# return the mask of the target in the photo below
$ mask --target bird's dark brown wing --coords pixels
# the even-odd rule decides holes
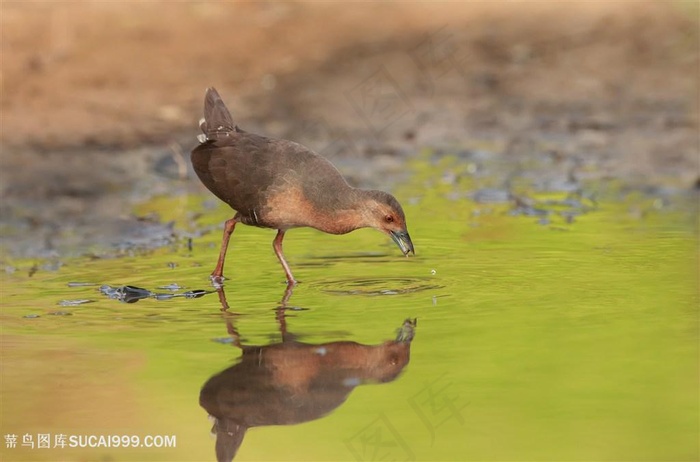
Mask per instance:
[[[264,199],[263,194],[274,181],[274,174],[269,168],[271,153],[268,152],[266,139],[248,133],[238,133],[228,139],[224,145],[221,141],[208,141],[194,149],[191,157],[194,169],[200,179],[209,190],[235,210],[245,215],[262,206]]]

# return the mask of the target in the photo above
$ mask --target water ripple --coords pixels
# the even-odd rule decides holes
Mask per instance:
[[[352,278],[333,280],[329,280],[319,283],[323,292],[331,294],[342,295],[353,295],[376,296],[396,295],[419,292],[430,290],[439,289],[444,286],[431,283],[429,278],[392,277],[394,278]]]

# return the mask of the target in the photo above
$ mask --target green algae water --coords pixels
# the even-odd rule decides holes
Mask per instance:
[[[300,284],[285,294],[284,275],[271,249],[274,231],[238,226],[230,242],[224,290],[216,292],[207,280],[219,251],[221,225],[230,213],[223,205],[205,212],[203,206],[210,196],[159,198],[141,206],[138,213],[156,212],[192,236],[170,247],[112,258],[74,258],[53,271],[44,270],[44,262],[8,261],[2,279],[2,460],[142,460],[187,461],[213,460],[215,443],[206,411],[199,404],[199,392],[209,379],[239,362],[243,346],[277,345],[290,336],[324,354],[333,342],[356,342],[365,352],[395,340],[404,320],[417,318],[410,356],[397,377],[346,381],[344,395],[324,416],[292,425],[264,425],[248,429],[235,460],[698,460],[698,314],[697,217],[691,212],[695,198],[681,194],[661,198],[613,183],[594,185],[595,195],[529,190],[521,184],[513,186],[531,202],[499,198],[499,191],[481,190],[490,200],[481,201],[471,193],[484,185],[456,160],[415,162],[413,178],[393,190],[404,205],[417,256],[405,259],[388,238],[370,229],[333,237],[309,229],[292,230],[285,241],[285,253]],[[299,366],[275,363],[296,385],[293,396],[314,399],[305,385],[315,373],[299,358]],[[99,292],[101,286],[146,288],[148,297],[124,304]]]

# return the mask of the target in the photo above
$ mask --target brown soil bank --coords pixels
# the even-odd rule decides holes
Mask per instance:
[[[2,2],[3,145],[49,149],[94,146],[135,146],[142,143],[171,141],[177,133],[191,131],[200,114],[203,89],[215,84],[245,119],[255,119],[270,124],[298,124],[296,110],[334,126],[336,115],[345,129],[375,127],[386,114],[366,114],[368,85],[395,85],[402,102],[392,109],[409,113],[405,119],[424,121],[432,106],[439,106],[443,120],[467,130],[502,124],[510,128],[565,126],[576,129],[636,128],[644,124],[671,131],[696,127],[698,48],[697,8],[693,2],[502,2],[426,4],[409,3],[362,4],[276,3],[174,3],[64,2],[54,3]]]

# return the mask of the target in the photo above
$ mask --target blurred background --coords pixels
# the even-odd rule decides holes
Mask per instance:
[[[605,175],[650,180],[666,176],[689,188],[698,178],[698,3],[675,1],[406,3],[353,4],[305,2],[75,2],[2,2],[2,168],[0,172],[3,246],[23,255],[41,255],[87,242],[110,243],[141,225],[128,218],[131,205],[173,187],[158,185],[159,178],[192,179],[188,157],[195,141],[205,87],[216,86],[239,124],[248,130],[299,141],[338,162],[356,184],[372,184],[424,148],[451,150],[485,141],[497,143],[488,149],[519,158],[545,146],[554,158],[595,163]]]

